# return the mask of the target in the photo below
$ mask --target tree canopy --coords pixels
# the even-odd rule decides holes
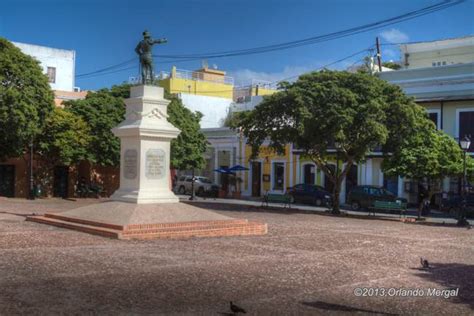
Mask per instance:
[[[120,162],[120,140],[112,134],[111,129],[124,120],[125,110],[124,97],[128,97],[129,93],[129,85],[124,85],[120,86],[115,86],[110,89],[102,89],[96,92],[89,92],[84,100],[65,101],[65,108],[69,111],[79,116],[88,124],[90,131],[90,140],[87,152],[87,160],[93,163],[104,166],[118,166]]]
[[[447,176],[460,176],[463,172],[463,152],[458,143],[451,137],[442,131],[438,131],[430,120],[424,120],[420,119],[416,127],[416,131],[404,139],[400,146],[384,159],[382,166],[385,174],[390,175],[398,175],[417,180],[427,179],[429,181],[440,180]],[[467,169],[471,174],[474,170],[474,160],[468,156],[466,161]]]
[[[48,78],[43,73],[39,63],[31,57],[23,53],[11,43],[5,39],[0,38],[0,161],[7,158],[21,156],[25,151],[29,144],[35,140],[39,134],[43,131],[46,118],[54,108],[54,98],[48,82]]]
[[[382,65],[384,67],[396,70],[401,69],[401,65],[392,61],[388,61],[390,62],[383,62]]]
[[[46,132],[38,136],[36,153],[46,162],[50,165],[59,164],[68,165],[76,163],[87,158],[87,152],[90,139],[90,128],[80,117],[68,111],[61,108],[55,108],[51,114],[46,118],[45,125]]]
[[[168,107],[169,122],[182,131],[179,136],[171,142],[171,164],[173,168],[184,170],[195,169],[200,169],[204,167],[205,163],[204,154],[207,148],[208,143],[204,135],[200,130],[200,121],[203,115],[199,112],[194,113],[185,107],[179,98],[173,95],[166,93],[165,97],[171,101]]]
[[[384,150],[397,147],[404,138],[415,130],[416,119],[424,110],[410,98],[406,97],[400,88],[368,74],[342,72],[326,70],[302,75],[295,83],[282,83],[280,92],[267,97],[251,112],[243,116],[239,123],[253,150],[254,155],[259,151],[261,144],[268,139],[271,147],[281,153],[286,143],[292,143],[317,165],[334,184],[335,212],[339,212],[338,198],[342,181],[352,165],[365,160],[366,155],[382,144]],[[339,174],[336,169],[329,168],[329,162],[335,160],[336,144],[338,155],[346,165]]]

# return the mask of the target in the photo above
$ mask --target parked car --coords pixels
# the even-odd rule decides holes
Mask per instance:
[[[219,186],[213,183],[209,178],[200,176],[195,176],[194,188],[196,195],[201,196],[210,196],[217,197],[219,189]],[[192,189],[192,176],[180,176],[177,182],[175,188],[179,194],[191,193]]]
[[[390,201],[394,202],[398,201],[401,203],[407,203],[407,199],[397,197],[396,195],[382,187],[367,185],[360,185],[362,186],[357,186],[350,191],[347,198],[347,202],[351,205],[351,210],[358,210],[362,208],[367,208],[372,207],[375,201]]]
[[[291,203],[297,202],[302,203],[307,203],[318,206],[326,206],[332,204],[332,195],[322,187],[317,185],[305,184],[298,184],[288,189],[288,193],[290,196]]]
[[[441,211],[446,212],[453,216],[458,217],[459,216],[462,204],[462,197],[459,195],[452,195],[445,199],[442,199],[440,209]],[[474,217],[474,194],[471,193],[466,195],[466,217]]]

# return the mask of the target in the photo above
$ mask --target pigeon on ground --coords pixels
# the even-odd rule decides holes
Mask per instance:
[[[241,313],[246,314],[246,311],[242,308],[232,303],[234,302],[230,301],[230,307],[231,311],[235,314]]]
[[[430,267],[428,260],[424,259],[421,256],[420,258],[420,263],[423,269],[429,269]]]

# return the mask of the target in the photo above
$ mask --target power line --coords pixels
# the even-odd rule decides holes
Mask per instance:
[[[198,59],[217,58],[246,55],[263,53],[272,51],[281,50],[303,46],[341,38],[353,35],[398,23],[412,19],[451,7],[460,4],[467,0],[446,0],[439,3],[390,18],[348,29],[295,41],[239,50],[235,50],[204,54],[164,55],[153,55],[154,57],[165,58],[176,58],[176,61],[164,61],[158,63],[166,63],[190,61]],[[133,59],[124,62],[85,74],[77,75],[77,77],[81,77],[103,73],[109,74],[114,72],[106,72],[124,65],[133,61]],[[128,70],[124,68],[118,71]]]
[[[208,58],[215,58],[263,53],[271,51],[287,49],[337,39],[384,27],[406,21],[454,6],[466,1],[466,0],[446,0],[436,4],[390,18],[367,24],[327,34],[311,37],[305,39],[270,45],[252,48],[203,54],[166,55],[154,55],[155,57],[168,58],[195,58],[199,59]]]
[[[322,70],[323,69],[351,58],[356,56],[362,53],[366,52],[370,52],[374,45],[372,45],[367,48],[363,50],[356,52],[350,55],[330,63],[319,67],[313,70],[314,71]],[[271,84],[275,84],[279,82],[286,81],[300,76],[301,74],[300,75],[296,75],[282,79],[269,83]]]
[[[76,75],[76,77],[83,77],[99,73],[105,72],[109,70],[110,70],[133,63],[136,59],[137,58],[133,58],[126,61],[122,62],[121,63],[106,67],[99,70],[94,71],[86,73]]]
[[[132,69],[137,69],[138,65],[136,66],[121,68],[118,66],[125,66],[130,63],[130,59],[129,61],[102,69],[88,73],[81,74],[76,76],[78,79],[89,78],[116,73]],[[173,60],[167,61],[157,62],[157,64],[166,64],[180,62],[185,62],[190,60],[186,60],[178,59],[180,60]],[[134,58],[133,57],[132,62],[137,60],[138,59]],[[191,60],[195,60],[196,59],[191,59]],[[115,68],[119,68],[120,69],[115,69]],[[106,71],[109,70],[111,71]]]

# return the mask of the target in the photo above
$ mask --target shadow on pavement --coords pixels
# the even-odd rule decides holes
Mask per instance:
[[[398,314],[394,314],[377,311],[362,309],[345,305],[335,304],[319,301],[316,301],[312,302],[301,302],[301,304],[307,306],[322,310],[330,311],[351,312],[362,312],[370,314],[392,315],[396,315]]]
[[[469,305],[472,310],[474,310],[474,265],[461,264],[457,263],[430,263],[431,268],[415,274],[417,276],[437,284],[437,289],[454,289],[459,288],[458,296],[449,298],[449,299],[456,303]]]
[[[296,207],[292,208],[275,207],[265,207],[233,203],[221,203],[200,201],[196,202],[180,201],[180,202],[192,205],[201,208],[214,211],[223,211],[246,212],[251,212],[274,213],[283,215],[304,214],[309,214],[323,216],[328,216],[338,218],[348,218],[362,220],[375,220],[396,221],[400,220],[398,218],[367,215],[362,214],[358,215],[354,215],[346,213],[342,213],[338,215],[332,214],[330,210],[312,210],[300,209]]]

